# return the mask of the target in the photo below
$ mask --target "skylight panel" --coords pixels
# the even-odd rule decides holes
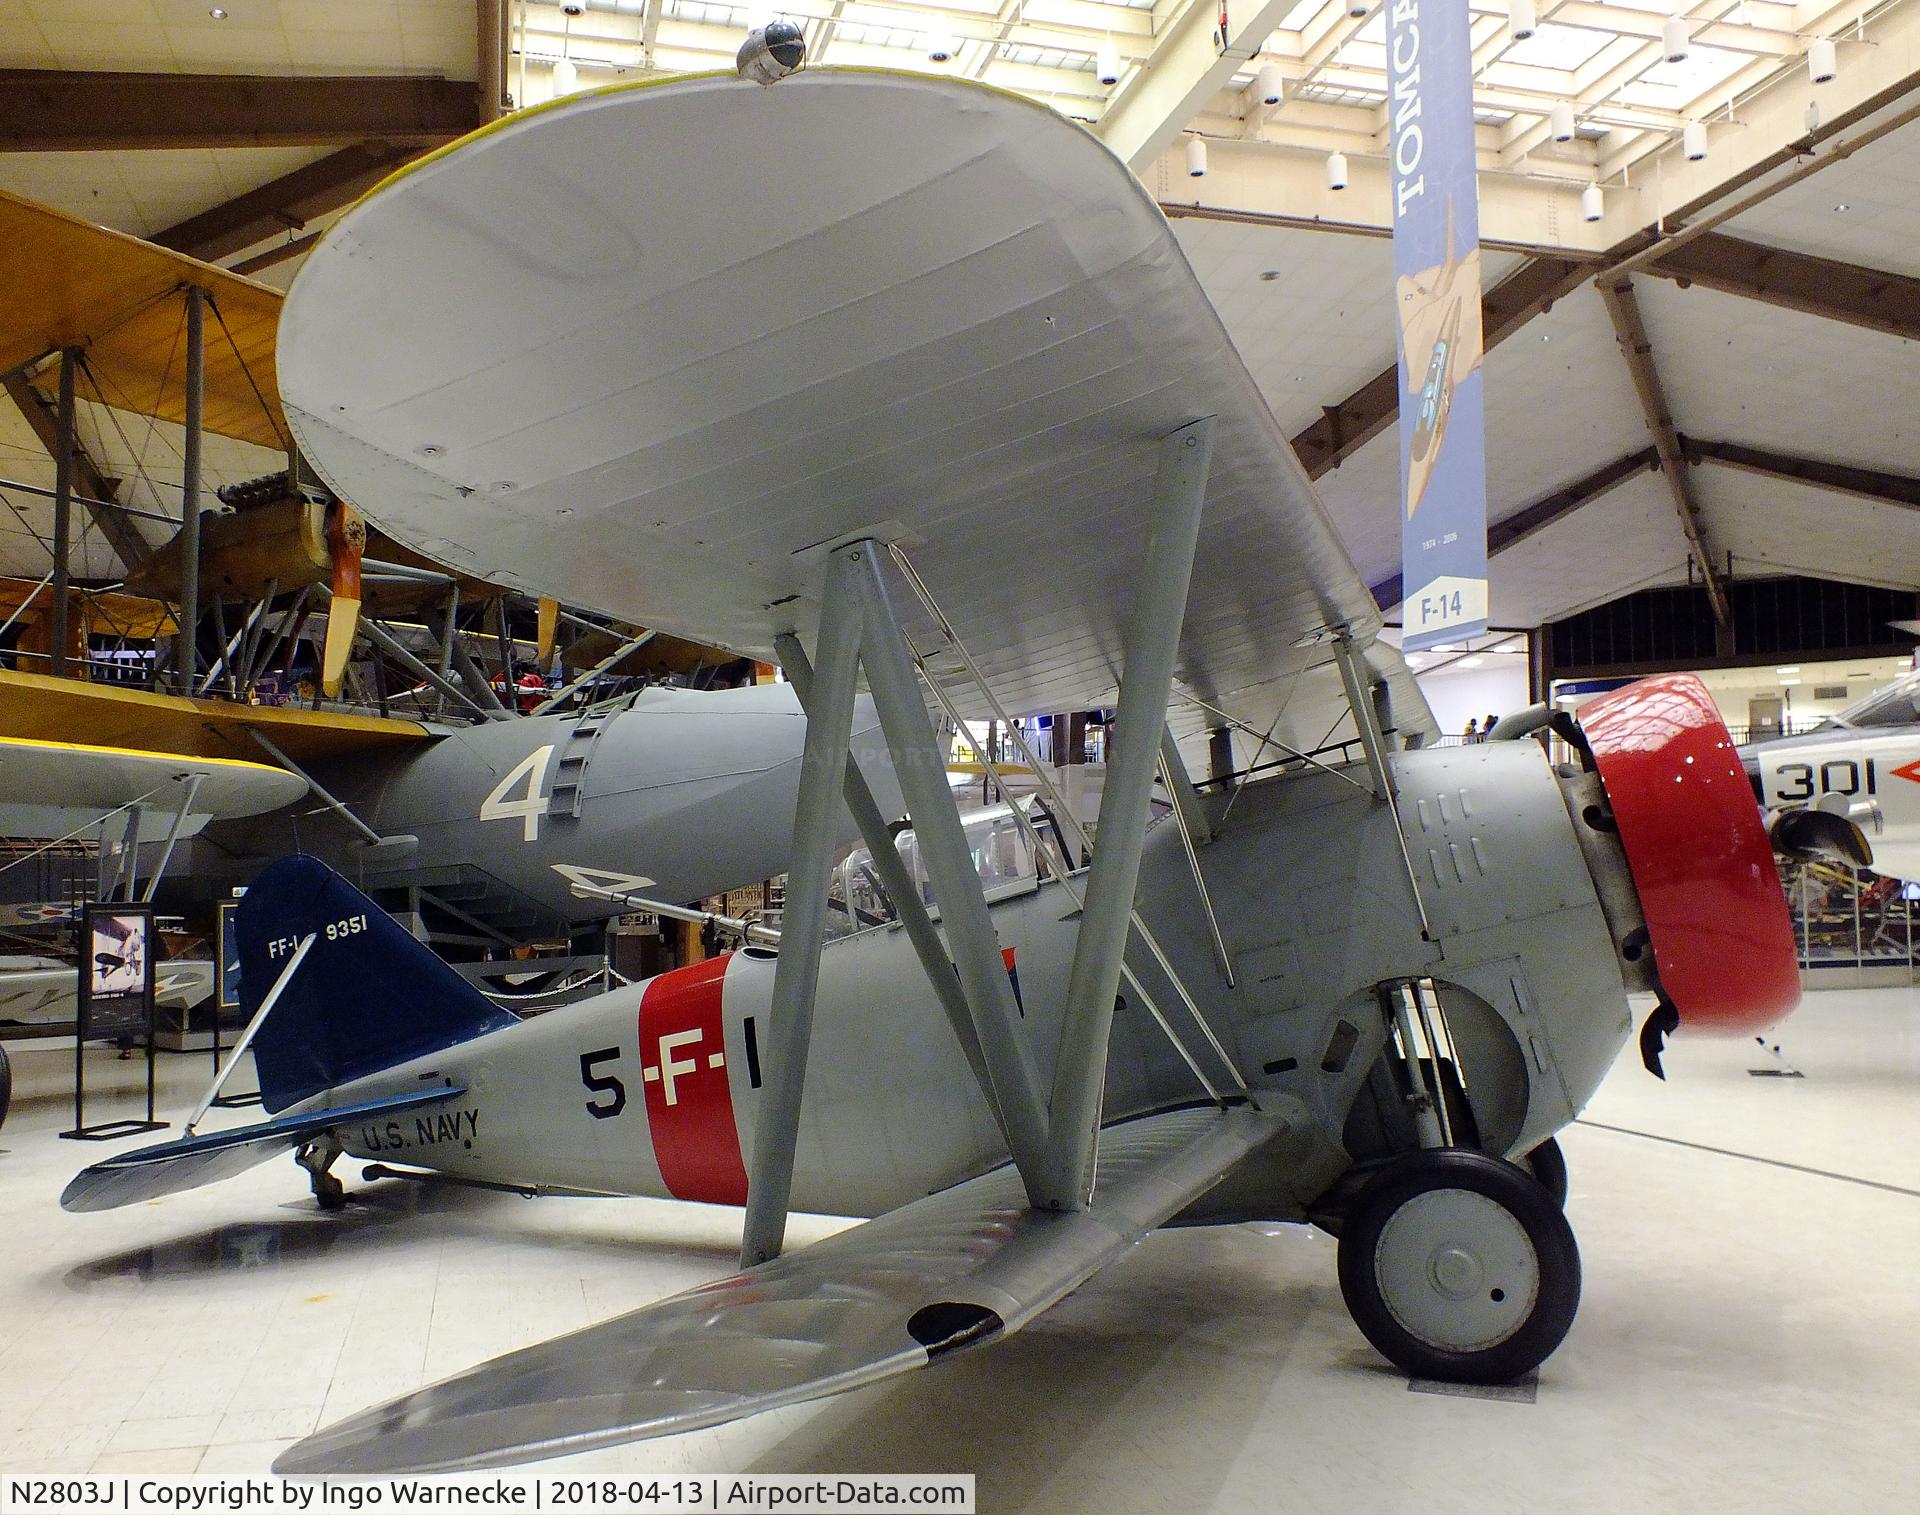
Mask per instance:
[[[1589,62],[1610,41],[1608,33],[1547,23],[1541,25],[1531,37],[1508,46],[1501,55],[1502,62],[1571,72]]]
[[[1691,46],[1687,57],[1679,63],[1660,62],[1620,92],[1623,99],[1644,104],[1677,109],[1707,93],[1733,76],[1748,60],[1740,54],[1695,43]]]
[[[1092,54],[1020,43],[1001,43],[997,55],[1000,60],[1021,65],[1091,73],[1095,67],[1095,59]]]

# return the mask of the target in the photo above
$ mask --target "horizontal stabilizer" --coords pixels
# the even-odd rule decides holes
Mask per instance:
[[[1237,1163],[1285,1128],[1281,1113],[1208,1108],[1151,1116],[1101,1133],[1095,1204],[1082,1213],[1031,1211],[1017,1172],[1005,1166],[773,1261],[601,1324],[510,1354],[324,1430],[291,1448],[274,1466],[282,1474],[373,1474],[463,1469],[573,1453],[610,1444],[683,1432],[857,1387],[919,1367],[948,1352],[1011,1334],[1211,1188]]]
[[[196,1188],[236,1174],[335,1127],[445,1101],[465,1093],[460,1086],[438,1085],[353,1104],[281,1116],[266,1122],[192,1136],[112,1157],[86,1168],[71,1181],[61,1197],[62,1208],[75,1213],[106,1210]]]

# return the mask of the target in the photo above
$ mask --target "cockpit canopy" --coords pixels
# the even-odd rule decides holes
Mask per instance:
[[[1920,723],[1920,669],[1915,669],[1859,700],[1825,722],[1817,729],[1881,727],[1901,726]]]

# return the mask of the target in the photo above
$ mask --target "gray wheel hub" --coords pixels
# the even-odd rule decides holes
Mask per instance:
[[[1381,1298],[1399,1326],[1435,1348],[1459,1352],[1481,1351],[1504,1342],[1524,1325],[1532,1313],[1540,1291],[1540,1260],[1520,1221],[1500,1203],[1468,1188],[1440,1188],[1416,1194],[1395,1210],[1380,1232],[1374,1251],[1374,1274]]]

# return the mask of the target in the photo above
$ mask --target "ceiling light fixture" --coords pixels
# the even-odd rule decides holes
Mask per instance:
[[[1110,38],[1103,38],[1096,49],[1096,78],[1101,85],[1110,87],[1118,83],[1121,71],[1121,63],[1117,47]]]
[[[1689,121],[1684,127],[1682,137],[1684,155],[1688,161],[1697,162],[1706,159],[1708,155],[1708,137],[1705,123],[1700,121]]]
[[[228,11],[221,7],[216,6],[210,9],[209,14],[211,18],[217,21],[228,19]]]
[[[574,93],[578,86],[578,72],[576,64],[568,57],[563,56],[552,65],[552,89],[555,99]]]
[[[1203,138],[1192,136],[1188,140],[1186,150],[1187,172],[1190,177],[1203,177],[1207,172],[1207,145]]]
[[[1810,79],[1813,83],[1820,84],[1832,81],[1837,75],[1837,51],[1833,40],[1821,38],[1810,43],[1807,52]]]
[[[959,39],[950,34],[936,32],[928,36],[927,43],[927,53],[930,61],[941,63],[949,61],[959,49],[960,44]]]
[[[1550,112],[1550,131],[1554,141],[1562,143],[1571,141],[1575,134],[1575,118],[1571,104],[1566,101],[1560,101],[1555,103]]]
[[[1682,17],[1668,18],[1663,27],[1663,44],[1666,63],[1673,64],[1684,62],[1689,55],[1690,41],[1687,23]]]
[[[1583,219],[1590,223],[1599,221],[1604,218],[1605,206],[1603,193],[1599,184],[1590,184],[1582,191],[1581,202]]]
[[[1523,41],[1533,36],[1537,29],[1537,14],[1534,0],[1511,0],[1509,11],[1509,29],[1511,37],[1516,41]]]
[[[1257,75],[1256,86],[1262,104],[1269,106],[1277,106],[1282,102],[1284,91],[1284,73],[1278,64],[1270,62],[1261,66]]]
[[[1833,208],[1836,213],[1846,213],[1850,211],[1851,207],[1850,203],[1845,202],[1835,203]]]
[[[1345,154],[1335,150],[1326,157],[1326,173],[1328,188],[1333,191],[1344,190],[1348,184],[1348,162]]]

